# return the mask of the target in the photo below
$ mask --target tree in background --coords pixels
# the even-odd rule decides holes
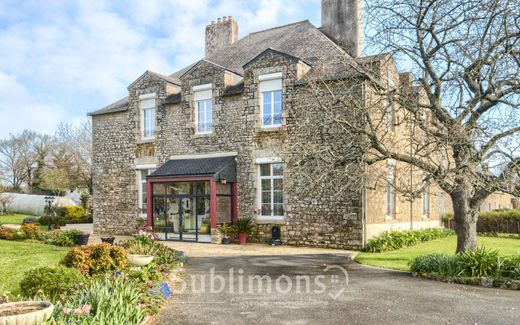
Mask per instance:
[[[8,139],[0,140],[0,167],[2,180],[8,183],[14,192],[21,191],[23,185],[27,184],[31,176],[31,167],[34,160],[34,150],[32,143],[36,136],[36,133],[25,129],[21,134],[17,135],[10,134]]]
[[[339,77],[333,80],[310,80],[308,90],[314,100],[311,106],[297,105],[298,113],[288,111],[288,116],[295,119],[295,126],[302,141],[291,146],[286,154],[294,166],[307,170],[307,177],[294,186],[295,190],[312,190],[321,178],[332,182],[338,194],[360,186],[359,175],[366,179],[377,176],[363,173],[368,167],[393,160],[407,165],[411,173],[421,173],[421,184],[434,182],[451,197],[454,209],[457,238],[457,252],[477,248],[476,226],[479,207],[488,196],[497,191],[520,195],[520,125],[519,97],[520,93],[520,9],[516,0],[374,0],[367,2],[365,20],[370,27],[369,47],[378,53],[387,52],[388,59],[410,68],[413,74],[401,76],[402,80],[389,80],[390,65],[381,60],[384,56],[354,60],[346,58],[343,67],[335,67]],[[410,188],[410,197],[415,197],[418,190]]]

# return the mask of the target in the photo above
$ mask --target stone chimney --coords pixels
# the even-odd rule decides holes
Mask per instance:
[[[361,10],[362,4],[361,0],[322,0],[321,27],[321,31],[349,53],[354,58],[361,56],[362,50],[362,37],[361,14]]]
[[[226,17],[220,18],[216,21],[212,21],[211,24],[206,27],[205,42],[205,56],[208,56],[233,43],[238,40],[238,26],[235,20],[230,16]]]

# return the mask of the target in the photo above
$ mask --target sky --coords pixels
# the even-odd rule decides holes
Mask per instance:
[[[254,1],[232,0],[209,1],[197,0],[130,0],[126,1],[94,0],[71,1],[67,0],[1,0],[0,8],[0,139],[29,129],[42,133],[52,134],[59,122],[76,123],[87,118],[85,114],[103,107],[127,95],[126,87],[147,70],[169,74],[204,57],[204,40],[205,26],[219,17],[233,16],[238,24],[240,37],[256,31],[301,20],[308,19],[316,26],[320,26],[320,0],[258,0]]]

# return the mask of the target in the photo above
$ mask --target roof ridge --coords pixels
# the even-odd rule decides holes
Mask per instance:
[[[304,19],[306,20],[303,20],[287,24],[274,27],[273,27],[258,31],[249,33],[248,36],[272,30],[280,28],[288,27],[289,26],[299,24],[306,22],[312,25],[308,19]]]

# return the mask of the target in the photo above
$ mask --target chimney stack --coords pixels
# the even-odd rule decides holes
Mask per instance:
[[[212,21],[206,28],[205,41],[205,56],[208,56],[237,41],[238,39],[238,26],[235,20],[230,16],[219,18],[218,17],[217,22]]]
[[[321,27],[322,32],[343,48],[354,58],[361,56],[362,50],[362,37],[361,14],[361,10],[362,4],[361,0],[322,0]]]

